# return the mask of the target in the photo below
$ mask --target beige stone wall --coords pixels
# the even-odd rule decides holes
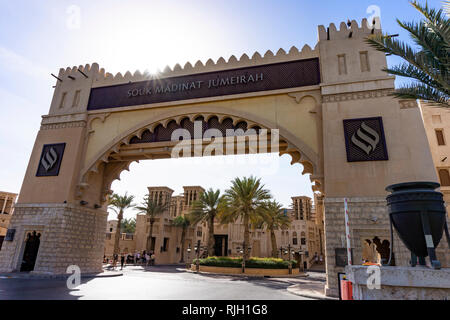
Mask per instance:
[[[8,272],[19,271],[27,233],[35,231],[41,234],[39,250],[33,273],[65,274],[68,265],[78,265],[83,273],[95,273],[102,272],[102,262],[107,213],[99,209],[95,210],[67,204],[47,204],[17,204],[14,215],[11,220],[10,227],[16,229],[15,236],[13,242],[5,241],[0,252],[0,272]]]
[[[439,177],[439,170],[443,169],[450,171],[450,110],[443,108],[439,108],[434,106],[421,103],[420,105],[422,113],[422,116],[427,136],[431,151],[436,172]],[[446,203],[447,213],[450,214],[449,208],[450,200],[450,185],[444,185],[440,178],[441,187],[440,189],[444,196],[444,200]],[[439,145],[438,142],[436,131],[441,131],[444,139],[444,145]]]

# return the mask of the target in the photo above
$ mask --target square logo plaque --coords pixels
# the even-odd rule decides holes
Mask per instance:
[[[383,161],[388,160],[388,155],[385,138],[382,117],[372,117],[374,118],[351,119],[343,120],[347,159],[348,162],[370,161]]]
[[[41,156],[39,162],[37,171],[36,176],[58,176],[63,156],[66,143],[61,143],[57,144],[48,144],[44,145]]]

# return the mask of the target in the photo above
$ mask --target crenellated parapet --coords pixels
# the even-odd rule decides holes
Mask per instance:
[[[371,34],[381,33],[380,23],[380,19],[377,17],[371,22],[366,19],[362,19],[360,26],[356,20],[349,22],[341,22],[339,30],[337,29],[335,24],[331,23],[327,29],[322,25],[318,26],[318,33],[319,41],[330,40],[340,40],[352,38],[364,38]]]
[[[216,61],[209,59],[204,63],[200,60],[193,64],[188,62],[183,65],[177,64],[172,68],[167,66],[161,71],[155,74],[151,74],[147,72],[142,72],[138,70],[133,73],[129,71],[124,73],[119,72],[114,75],[99,67],[97,63],[90,65],[61,69],[58,77],[64,80],[73,78],[83,80],[83,76],[79,71],[93,76],[93,87],[112,85],[124,83],[142,81],[160,78],[164,78],[216,71],[260,65],[291,61],[318,57],[318,52],[317,47],[313,49],[307,44],[300,50],[294,46],[287,52],[281,48],[274,54],[270,49],[263,55],[256,51],[251,57],[244,53],[239,59],[233,55],[226,61],[222,56]]]

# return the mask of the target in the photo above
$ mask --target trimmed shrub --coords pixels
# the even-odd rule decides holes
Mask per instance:
[[[264,258],[250,257],[246,262],[246,268],[274,269],[289,269],[289,262],[282,259],[276,258]],[[242,257],[217,257],[213,256],[202,259],[199,259],[199,264],[205,266],[225,267],[238,268],[242,266]],[[293,268],[296,265],[297,261],[291,260]],[[193,263],[196,264],[196,259],[194,259]]]

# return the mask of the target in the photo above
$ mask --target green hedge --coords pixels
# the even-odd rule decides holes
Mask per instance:
[[[262,258],[250,257],[246,262],[246,268],[274,269],[289,269],[289,262],[282,259],[276,258]],[[225,267],[238,268],[242,266],[242,257],[219,257],[213,256],[202,259],[199,259],[199,264],[205,266]],[[291,259],[292,266],[296,265],[297,261]],[[196,264],[196,259],[194,259],[193,263]]]

